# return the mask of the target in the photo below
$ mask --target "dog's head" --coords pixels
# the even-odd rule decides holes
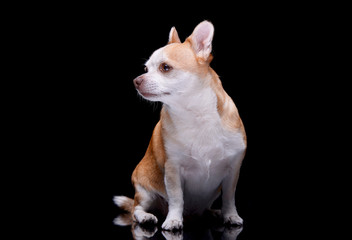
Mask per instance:
[[[212,45],[211,45],[214,32],[214,27],[209,21],[203,21],[196,27],[191,35],[182,43],[179,38],[176,30],[173,26],[169,34],[169,41],[167,45],[155,51],[146,63],[145,68],[146,73],[139,76],[133,81],[136,88],[140,95],[149,100],[154,101],[160,101],[166,103],[177,100],[197,89],[207,84],[207,77],[209,74],[209,64],[212,59],[211,53]]]

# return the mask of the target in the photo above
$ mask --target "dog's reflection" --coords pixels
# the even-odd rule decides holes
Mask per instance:
[[[199,224],[185,224],[184,230],[176,231],[164,231],[158,232],[158,226],[153,224],[140,224],[133,221],[130,213],[122,213],[117,216],[114,220],[114,224],[118,226],[127,226],[131,225],[131,229],[132,235],[134,240],[147,240],[153,237],[153,239],[180,240],[193,240],[197,239],[208,240],[214,240],[218,239],[227,240],[236,240],[243,228],[242,226],[225,226],[217,224],[207,224],[203,223]]]

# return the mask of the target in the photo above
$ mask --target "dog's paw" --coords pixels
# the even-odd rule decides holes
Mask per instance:
[[[225,228],[221,239],[224,240],[236,240],[238,236],[241,232],[243,228],[242,226],[230,226]]]
[[[134,222],[132,226],[132,231],[136,239],[141,239],[150,238],[154,236],[157,231],[158,230],[156,225],[150,226],[141,225],[141,224]]]
[[[142,212],[137,213],[139,214],[135,214],[135,217],[138,223],[142,224],[149,223],[155,224],[159,221],[158,220],[153,214]]]
[[[170,231],[173,230],[181,230],[183,227],[182,219],[174,218],[167,218],[162,225],[162,229]]]
[[[182,240],[183,238],[183,232],[181,231],[175,231],[177,232],[169,231],[162,231],[162,234],[166,240]]]
[[[224,224],[227,225],[235,225],[242,226],[243,224],[243,220],[238,214],[234,213],[232,214],[225,214],[224,217]]]

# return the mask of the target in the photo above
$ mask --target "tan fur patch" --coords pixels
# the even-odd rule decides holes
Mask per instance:
[[[222,84],[218,76],[215,72],[215,71],[211,69],[212,79],[210,86],[211,86],[217,97],[217,106],[218,112],[222,121],[222,122],[227,129],[234,131],[241,131],[242,134],[245,142],[245,144],[247,144],[247,140],[245,131],[244,126],[238,112],[238,110],[232,99],[231,99],[225,91],[222,86]]]
[[[160,120],[155,128],[147,150],[145,155],[141,161],[137,166],[134,171],[132,175],[132,180],[133,184],[137,183],[147,190],[150,191],[156,191],[162,194],[166,194],[164,182],[164,170],[165,158],[166,158],[163,141],[161,133],[161,125]]]
[[[209,65],[199,60],[193,50],[189,41],[185,41],[184,43],[179,43],[171,44],[165,47],[164,52],[171,66],[172,66],[177,69],[181,69],[184,71],[188,71],[196,74],[200,76],[201,77],[206,75],[209,71]]]

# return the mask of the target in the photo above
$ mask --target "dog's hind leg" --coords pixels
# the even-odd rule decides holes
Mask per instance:
[[[135,221],[142,224],[145,223],[152,223],[156,224],[159,220],[153,214],[146,212],[152,207],[153,203],[155,197],[153,193],[149,192],[139,185],[137,183],[135,186],[135,191],[136,191],[134,199],[134,204],[132,216],[134,221]]]

